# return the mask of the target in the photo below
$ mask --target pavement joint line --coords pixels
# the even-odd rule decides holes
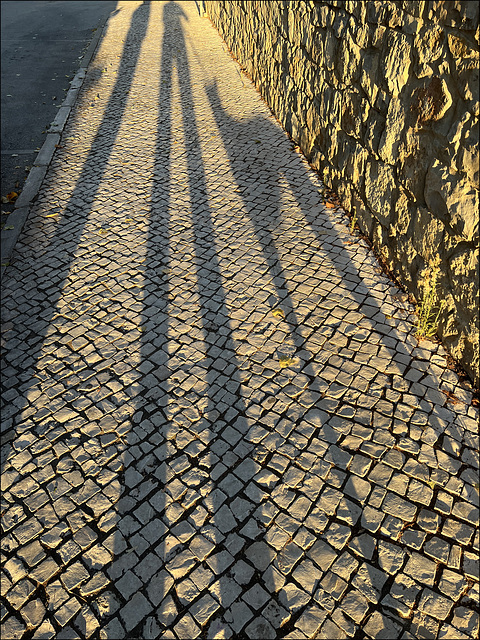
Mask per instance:
[[[79,68],[70,84],[70,88],[49,129],[44,143],[38,152],[26,179],[22,190],[8,219],[8,226],[14,226],[11,230],[1,229],[0,234],[0,282],[2,279],[5,271],[10,262],[15,246],[26,222],[27,222],[31,203],[35,200],[40,190],[49,165],[52,160],[71,111],[75,103],[85,78],[88,67],[106,30],[111,14],[99,23],[86,51],[81,60]],[[37,151],[35,150],[2,150],[0,155],[28,155]]]

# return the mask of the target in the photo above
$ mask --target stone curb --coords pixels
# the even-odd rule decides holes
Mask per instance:
[[[15,208],[8,217],[8,227],[13,226],[13,229],[2,229],[0,241],[0,254],[1,258],[0,275],[1,280],[8,265],[16,243],[28,218],[31,204],[36,198],[54,154],[64,128],[72,109],[75,104],[80,89],[86,76],[87,69],[97,49],[111,15],[109,15],[103,22],[98,25],[95,33],[81,61],[80,66],[71,83],[65,99],[49,129],[46,139],[39,151],[25,182],[21,193],[15,204]]]

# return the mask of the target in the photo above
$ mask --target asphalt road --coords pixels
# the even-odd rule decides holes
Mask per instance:
[[[69,87],[69,82],[78,70],[80,61],[92,38],[96,29],[102,27],[107,17],[116,9],[117,1],[73,1],[27,1],[1,1],[1,195],[20,190],[39,149],[45,140],[46,128],[53,121]],[[2,204],[2,210],[11,210],[14,206]],[[7,218],[2,214],[2,223]]]

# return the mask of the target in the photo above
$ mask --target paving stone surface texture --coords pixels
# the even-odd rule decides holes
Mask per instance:
[[[478,637],[478,417],[469,388],[448,368],[442,346],[415,338],[413,307],[384,275],[363,239],[349,232],[347,215],[322,205],[321,182],[283,132],[206,17],[200,19],[194,2],[120,2],[88,72],[82,92],[4,277],[3,290],[2,638],[264,638],[431,638],[459,640]]]

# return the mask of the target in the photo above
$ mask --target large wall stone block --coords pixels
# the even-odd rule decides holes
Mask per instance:
[[[280,122],[297,143],[314,168],[320,172],[326,185],[337,192],[347,212],[355,209],[360,227],[417,302],[422,298],[425,276],[435,263],[439,265],[438,296],[445,301],[437,334],[479,387],[478,271],[479,113],[479,4],[468,0],[371,0],[364,2],[341,0],[206,0],[207,13],[241,66],[246,70]]]

